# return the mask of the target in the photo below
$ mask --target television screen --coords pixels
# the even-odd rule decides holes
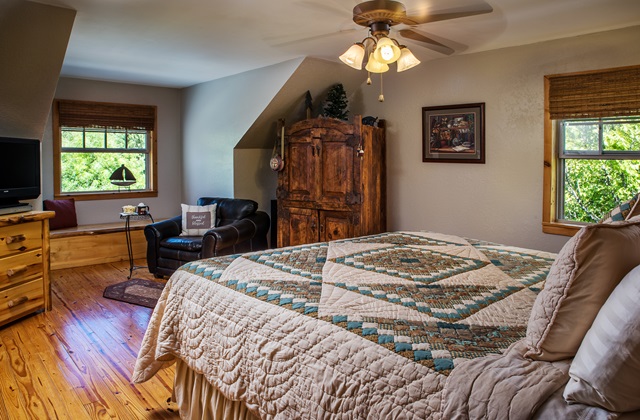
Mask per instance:
[[[0,137],[0,204],[5,206],[16,204],[21,200],[25,200],[37,198],[40,194],[41,187],[40,182],[40,144],[39,140],[31,139],[24,139]]]

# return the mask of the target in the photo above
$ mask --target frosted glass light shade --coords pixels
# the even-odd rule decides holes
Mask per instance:
[[[411,52],[407,47],[401,49],[401,53],[400,57],[397,62],[397,72],[401,72],[417,66],[420,62]]]
[[[349,48],[346,52],[338,57],[342,62],[355,69],[360,70],[362,69],[362,63],[364,58],[365,52],[364,45],[361,43],[356,43]]]
[[[387,64],[395,62],[400,57],[401,53],[400,49],[390,38],[386,37],[381,37],[377,42],[376,48],[374,52],[374,56],[376,60],[381,63]]]
[[[365,67],[366,70],[372,73],[383,73],[388,71],[389,70],[389,66],[385,63],[378,62],[375,58],[373,53],[369,54],[369,59],[366,66]]]

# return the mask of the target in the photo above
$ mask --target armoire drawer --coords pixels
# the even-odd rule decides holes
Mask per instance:
[[[7,256],[38,249],[42,247],[42,222],[31,222],[29,223],[22,223],[2,228],[0,235],[0,258]]]
[[[42,255],[42,250],[35,250],[19,254],[13,255],[6,257],[0,259],[0,289],[43,276]]]

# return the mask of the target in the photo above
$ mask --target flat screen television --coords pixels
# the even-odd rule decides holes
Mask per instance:
[[[24,205],[19,200],[27,200],[39,197],[41,190],[41,182],[40,141],[36,139],[25,139],[4,137],[0,137],[0,208],[17,207]]]

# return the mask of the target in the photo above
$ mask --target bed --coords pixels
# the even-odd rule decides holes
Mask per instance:
[[[555,361],[535,360],[523,356],[532,347],[526,336],[533,307],[556,258],[555,254],[431,232],[391,232],[377,235],[194,261],[183,266],[169,279],[152,316],[133,372],[133,382],[145,382],[161,369],[177,362],[174,395],[183,418],[491,418],[527,418],[569,412],[561,391],[567,382],[571,359]],[[585,418],[618,418],[615,412],[577,403],[569,408]]]

